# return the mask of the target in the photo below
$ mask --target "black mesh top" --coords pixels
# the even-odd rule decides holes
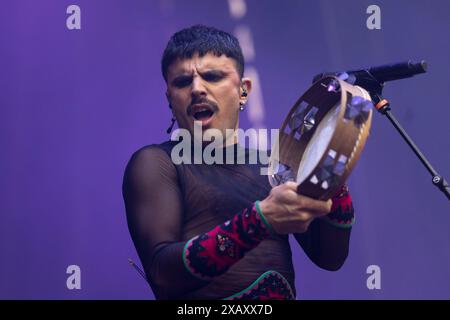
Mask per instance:
[[[158,299],[220,299],[234,294],[246,288],[268,269],[278,271],[286,278],[294,290],[294,272],[291,257],[291,252],[287,235],[274,235],[263,241],[235,264],[224,274],[207,281],[197,279],[188,272],[183,264],[182,253],[186,241],[197,235],[208,231],[227,220],[255,201],[264,199],[269,193],[271,188],[266,175],[260,175],[261,164],[187,164],[174,165],[170,157],[171,151],[175,143],[170,141],[159,145],[151,145],[143,148],[134,153],[125,171],[123,190],[130,232],[152,289]],[[307,254],[314,260],[315,251],[321,250],[320,229],[312,223],[307,233],[295,236]],[[246,163],[254,151],[234,145],[225,149],[233,148],[236,160],[240,148],[245,156]],[[339,246],[339,239],[333,239],[334,246]],[[344,236],[342,242],[345,246],[348,237]],[[343,229],[332,232],[345,232]]]

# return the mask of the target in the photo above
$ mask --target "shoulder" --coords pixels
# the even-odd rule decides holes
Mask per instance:
[[[134,152],[131,157],[128,164],[132,164],[141,163],[151,162],[155,160],[165,159],[168,156],[166,152],[161,146],[162,145],[153,144],[152,145],[148,145],[141,148]]]
[[[165,162],[163,163],[170,161],[171,163],[170,156],[171,150],[173,146],[173,141],[167,141],[160,144],[153,144],[145,146],[139,149],[133,153],[129,161],[128,165],[150,165],[154,163]]]
[[[124,180],[142,180],[151,181],[163,176],[168,177],[176,177],[176,169],[170,158],[171,142],[170,141],[159,144],[155,144],[144,146],[133,153],[126,167],[124,175]]]

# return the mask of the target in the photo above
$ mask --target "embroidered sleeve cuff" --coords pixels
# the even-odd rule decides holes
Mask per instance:
[[[337,195],[332,198],[332,205],[331,212],[327,215],[322,218],[322,220],[334,226],[341,228],[350,228],[354,224],[355,220],[354,210],[351,196],[346,185],[344,185],[340,190]]]
[[[188,271],[194,276],[203,280],[208,280],[224,273],[235,263],[241,259],[248,251],[254,248],[262,241],[268,237],[270,233],[268,226],[264,220],[263,216],[258,213],[256,204],[253,204],[236,215],[231,219],[220,225],[208,232],[195,237],[188,241],[185,246],[183,252],[183,262]]]

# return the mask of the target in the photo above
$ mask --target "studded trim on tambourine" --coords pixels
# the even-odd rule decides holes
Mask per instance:
[[[368,136],[371,125],[373,104],[367,91],[357,86],[351,85],[335,77],[330,76],[322,79],[315,83],[296,103],[287,116],[281,128],[278,141],[272,148],[269,171],[269,181],[272,187],[288,181],[294,181],[299,183],[299,192],[305,195],[319,199],[327,199],[332,197],[345,182],[357,161],[363,149]]]

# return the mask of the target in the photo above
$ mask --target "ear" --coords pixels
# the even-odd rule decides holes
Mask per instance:
[[[245,77],[241,79],[240,94],[240,102],[241,104],[245,104],[247,101],[249,97],[250,93],[252,89],[252,82],[250,78],[245,78]]]

